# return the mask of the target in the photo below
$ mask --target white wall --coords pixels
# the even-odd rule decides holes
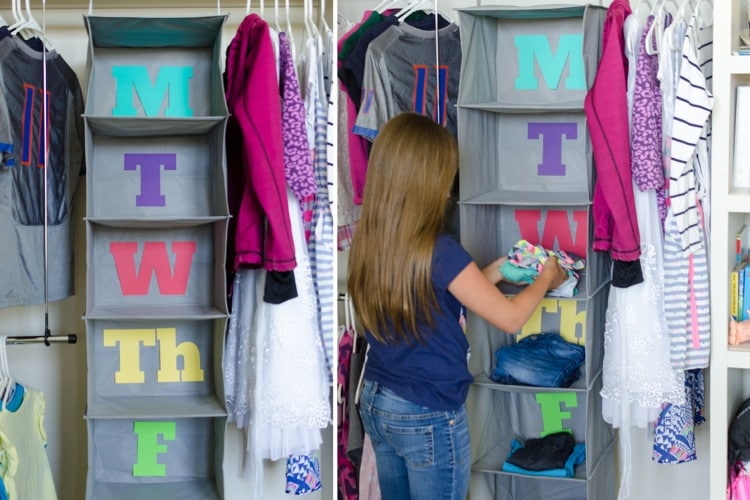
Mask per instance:
[[[75,198],[73,217],[75,224],[75,296],[49,305],[49,327],[53,334],[76,333],[79,341],[74,345],[53,345],[47,348],[42,344],[8,346],[8,354],[12,373],[20,382],[44,391],[46,398],[46,427],[48,442],[47,451],[59,498],[63,500],[77,500],[85,498],[85,483],[87,468],[87,430],[84,418],[86,402],[86,345],[84,324],[86,256],[85,241],[85,179],[81,178]],[[77,73],[85,89],[85,69],[88,38],[81,17],[89,11],[84,0],[48,0],[46,14],[42,15],[40,2],[32,2],[32,12],[40,25],[45,22],[49,41]],[[94,15],[173,16],[213,15],[217,13],[216,3],[209,0],[201,3],[191,0],[100,0],[94,2]],[[44,333],[44,306],[0,308],[0,332],[9,335],[40,335]],[[239,464],[242,454],[239,436],[230,429],[227,434],[226,472],[227,476],[226,499],[247,499],[246,488]],[[335,475],[332,458],[333,426],[325,431],[321,460],[324,489],[307,497],[313,499],[334,499]],[[285,464],[284,460],[274,463],[266,462],[263,500],[285,498]],[[228,45],[245,13],[245,1],[222,1],[221,14],[230,14],[222,36],[224,46]],[[295,39],[300,40],[303,34],[301,0],[293,0],[292,4],[293,32]],[[265,2],[265,16],[272,24],[275,16],[272,2]],[[13,20],[8,1],[6,9],[0,8],[0,13],[8,22]],[[282,28],[287,24],[282,1],[279,16]],[[333,7],[329,0],[326,15],[331,25]],[[257,12],[259,3],[255,1],[251,11]],[[140,7],[125,11],[124,6]]]
[[[696,429],[696,436],[698,460],[691,463],[676,465],[665,465],[652,462],[651,455],[653,440],[646,430],[632,428],[630,443],[632,458],[632,475],[631,498],[635,500],[661,500],[665,498],[680,498],[686,500],[706,500],[708,496],[708,442],[708,426],[713,425],[708,414],[707,422]],[[338,2],[338,15],[354,24],[360,20],[363,12],[378,5],[379,1],[348,0]],[[458,21],[458,15],[453,9],[477,5],[477,1],[467,0],[439,0],[438,5],[439,10],[445,11],[453,20]],[[481,5],[519,5],[577,3],[586,3],[579,1],[558,2],[539,0],[518,0],[514,2],[490,1],[484,0]],[[342,254],[339,259],[339,283],[345,286],[346,256]],[[704,414],[708,413],[708,401],[706,401]],[[610,1],[606,0],[601,3],[605,6],[609,5]],[[708,389],[708,380],[705,387]]]

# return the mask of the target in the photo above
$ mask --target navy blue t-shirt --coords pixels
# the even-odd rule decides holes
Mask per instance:
[[[462,304],[446,289],[453,280],[473,259],[452,236],[441,235],[436,243],[432,259],[432,280],[439,309],[433,313],[434,327],[429,328],[423,323],[419,324],[422,341],[383,344],[366,331],[366,335],[370,345],[365,372],[365,379],[377,382],[407,400],[434,410],[455,410],[464,403],[473,378],[468,369],[467,360],[469,344],[459,322]]]

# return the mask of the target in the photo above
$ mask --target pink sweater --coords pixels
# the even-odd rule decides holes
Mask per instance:
[[[623,25],[631,10],[627,0],[614,0],[608,9],[603,30],[602,53],[594,83],[586,95],[584,107],[593,150],[597,176],[593,202],[594,236],[593,249],[601,251],[609,251],[613,260],[636,261],[640,255],[640,237],[635,209],[632,183],[627,96],[627,74],[628,64],[624,49]]]
[[[289,271],[296,267],[295,252],[288,206],[283,157],[281,106],[275,58],[268,24],[256,14],[249,14],[242,22],[227,49],[226,74],[226,98],[231,115],[227,132],[228,181],[230,209],[232,216],[230,236],[233,270],[243,266],[264,267],[270,271]]]

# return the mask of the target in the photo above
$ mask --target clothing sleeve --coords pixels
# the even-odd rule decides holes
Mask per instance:
[[[432,263],[433,267],[433,280],[435,285],[440,289],[447,289],[450,284],[460,272],[464,270],[473,260],[466,250],[453,238],[447,235],[441,235],[436,242]]]
[[[394,106],[390,92],[391,85],[384,57],[376,55],[370,46],[367,51],[365,59],[365,68],[362,89],[362,99],[353,132],[370,140],[374,140],[380,129],[388,120],[392,113]]]
[[[7,104],[4,98],[0,98],[0,165],[4,168],[15,167],[15,161],[12,155],[13,153],[13,143],[11,122]]]

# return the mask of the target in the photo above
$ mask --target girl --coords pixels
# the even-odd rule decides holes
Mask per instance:
[[[444,232],[445,215],[458,165],[458,147],[451,133],[427,117],[413,113],[403,113],[391,119],[380,132],[373,145],[368,165],[361,219],[353,240],[349,258],[348,287],[358,316],[364,326],[369,346],[360,405],[361,418],[375,450],[382,499],[465,500],[468,488],[471,458],[465,401],[472,378],[467,365],[469,345],[459,323],[461,304],[504,332],[518,332],[548,291],[561,285],[567,276],[554,257],[547,260],[536,281],[510,300],[495,285],[504,278],[499,270],[506,257],[501,257],[481,271],[457,241]]]

